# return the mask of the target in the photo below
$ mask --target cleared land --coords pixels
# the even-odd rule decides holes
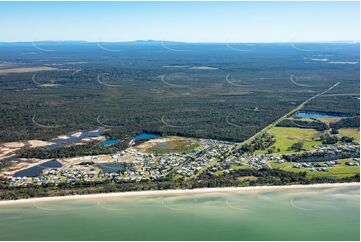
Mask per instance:
[[[338,130],[339,134],[337,135],[340,137],[345,136],[349,137],[354,138],[354,140],[355,142],[360,143],[360,130],[356,128],[342,128]]]
[[[147,153],[171,153],[175,152],[182,153],[186,153],[190,152],[199,147],[199,143],[197,139],[187,138],[183,137],[169,136],[171,137],[167,137],[151,140],[146,142],[136,147],[141,151]]]
[[[311,172],[310,169],[306,168],[295,168],[292,166],[296,163],[292,162],[288,162],[280,163],[282,164],[272,162],[270,165],[272,168],[276,168],[292,172],[306,172],[308,177],[317,177],[321,176],[330,177],[335,177],[339,178],[346,177],[350,177],[360,173],[360,167],[356,166],[348,166],[344,164],[349,161],[352,162],[352,159],[343,159],[336,161],[340,164],[338,164],[333,167],[327,167],[328,171],[329,172]],[[321,166],[325,162],[320,162]]]
[[[32,72],[47,71],[51,71],[60,70],[60,69],[52,67],[42,66],[38,67],[20,67],[16,68],[0,69],[0,75],[4,75],[14,73],[25,73]]]
[[[303,149],[310,150],[314,149],[313,146],[318,146],[322,143],[316,140],[322,133],[312,129],[305,129],[290,127],[274,127],[267,132],[276,137],[276,143],[272,146],[281,151],[277,152],[283,154],[291,152],[291,146],[295,143],[299,142],[303,142]]]

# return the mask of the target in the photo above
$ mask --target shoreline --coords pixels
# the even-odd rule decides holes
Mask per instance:
[[[0,205],[12,205],[36,202],[66,201],[71,200],[100,198],[119,197],[146,196],[156,195],[179,194],[205,193],[228,192],[240,192],[268,190],[300,189],[305,188],[328,188],[339,187],[356,186],[360,187],[360,183],[356,182],[350,183],[327,183],[304,185],[294,185],[272,186],[259,186],[237,187],[225,187],[207,188],[185,189],[163,190],[136,191],[123,192],[101,193],[78,195],[55,196],[53,197],[38,197],[25,199],[11,200],[0,200]]]

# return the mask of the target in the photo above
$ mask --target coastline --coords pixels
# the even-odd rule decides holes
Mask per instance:
[[[35,202],[67,201],[69,200],[90,199],[116,197],[144,196],[158,195],[177,194],[207,193],[232,192],[248,192],[252,191],[273,190],[295,189],[310,188],[328,188],[341,187],[356,186],[360,187],[360,183],[356,182],[350,183],[325,183],[321,184],[299,185],[268,186],[259,186],[237,187],[226,187],[208,188],[186,189],[162,190],[136,191],[122,192],[104,193],[100,193],[80,195],[55,196],[53,197],[41,197],[24,199],[12,200],[0,200],[0,205],[10,205],[23,204]]]

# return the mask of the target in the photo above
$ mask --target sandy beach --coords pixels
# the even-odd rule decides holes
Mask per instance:
[[[82,195],[57,196],[53,197],[44,197],[24,199],[14,200],[6,200],[0,201],[0,205],[13,205],[18,204],[38,202],[61,201],[71,200],[86,199],[90,199],[107,198],[116,197],[139,196],[164,195],[173,194],[191,194],[208,193],[231,192],[255,192],[265,190],[278,190],[293,189],[316,188],[328,188],[343,187],[360,186],[360,183],[326,183],[324,184],[298,185],[272,186],[265,186],[243,187],[202,188],[184,190],[180,189],[174,190],[163,190],[141,191],[122,192],[108,193],[101,193]]]

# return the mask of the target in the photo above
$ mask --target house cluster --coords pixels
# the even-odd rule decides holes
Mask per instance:
[[[93,166],[88,164],[84,166],[75,166],[70,169],[65,169],[61,170],[60,175],[67,178],[67,179],[76,181],[79,180],[91,180],[99,177],[99,173],[97,169]]]
[[[119,182],[124,181],[135,181],[135,182],[160,179],[172,174],[188,177],[196,176],[205,171],[210,175],[214,175],[219,171],[224,173],[228,173],[232,170],[233,166],[248,166],[257,169],[268,167],[270,162],[281,163],[286,161],[294,161],[293,168],[306,168],[313,172],[327,172],[329,168],[337,165],[337,159],[353,157],[357,157],[345,163],[346,166],[359,166],[360,162],[358,145],[352,145],[328,147],[324,147],[311,151],[294,154],[285,155],[278,157],[267,154],[246,154],[237,153],[227,156],[234,146],[234,143],[207,139],[200,141],[200,147],[187,154],[174,152],[175,153],[157,153],[153,154],[143,153],[136,149],[129,149],[117,153],[112,156],[111,160],[100,161],[101,158],[95,156],[86,161],[61,168],[57,168],[45,169],[42,174],[36,177],[12,177],[10,180],[10,186],[15,187],[25,187],[31,185],[40,185],[58,184],[62,182],[73,184],[79,181],[91,181],[104,179],[108,179]],[[116,168],[112,169],[100,169],[100,164],[108,164],[103,162],[132,164],[123,169]]]
[[[317,149],[313,151],[304,152],[299,154],[293,154],[285,155],[282,157],[289,161],[294,162],[314,162],[329,161],[353,157],[359,157],[360,155],[360,148],[358,145],[354,145],[336,146],[336,145],[332,147],[322,147]]]
[[[177,171],[177,173],[184,176],[192,176],[197,175],[207,168],[211,162],[216,160],[220,158],[224,158],[222,155],[231,149],[232,143],[228,142],[224,142],[211,140],[204,140],[203,143],[204,150],[193,157],[190,162],[181,167]],[[217,166],[222,164],[218,162],[210,169],[217,169]]]
[[[346,162],[345,165],[350,166],[360,166],[360,158],[353,158],[352,160],[354,161]]]
[[[171,154],[166,155],[168,156],[163,155],[159,155],[154,159],[150,160],[146,160],[144,163],[142,170],[149,173],[150,180],[151,179],[155,179],[164,177],[179,166],[184,163],[187,158],[187,157],[181,155],[177,153],[173,153]]]
[[[50,175],[52,174],[48,175],[43,175],[35,177],[14,177],[10,178],[9,186],[12,187],[21,187],[38,186],[55,185],[59,184],[60,182],[59,177],[55,175]]]
[[[293,168],[310,168],[308,169],[312,172],[328,172],[327,166],[328,167],[332,167],[337,163],[333,161],[330,161],[330,162],[323,164],[322,165],[317,162],[315,162],[309,163],[311,162],[295,163],[293,166]]]
[[[262,155],[257,155],[253,157],[251,157],[248,163],[251,167],[259,169],[266,167],[268,167],[267,163],[273,160],[273,157],[268,155],[260,154]]]

